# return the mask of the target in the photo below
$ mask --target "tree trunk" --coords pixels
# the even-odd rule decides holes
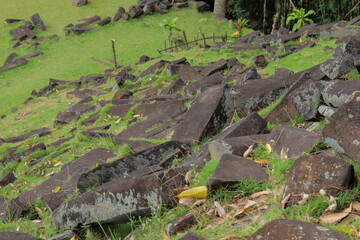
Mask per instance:
[[[226,17],[226,10],[227,0],[215,0],[214,7],[214,14],[219,17],[224,18]]]

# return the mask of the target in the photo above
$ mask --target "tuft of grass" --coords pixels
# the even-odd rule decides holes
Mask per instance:
[[[208,178],[215,170],[219,163],[219,160],[212,159],[207,162],[206,163],[198,174],[196,174],[196,176],[192,182],[191,183],[191,187],[205,186]]]

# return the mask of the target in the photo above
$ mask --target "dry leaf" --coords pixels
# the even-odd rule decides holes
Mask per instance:
[[[308,201],[305,199],[303,199],[297,202],[298,205],[302,205],[306,203]]]
[[[257,204],[256,202],[251,200],[247,200],[247,202],[243,207],[243,208],[235,212],[234,217],[235,218],[237,218],[241,216],[253,206]]]
[[[188,186],[190,183],[190,181],[192,178],[193,169],[192,169],[188,171],[185,176],[185,182]]]
[[[199,206],[205,203],[205,199],[199,199],[201,200],[197,200],[193,205],[194,206]]]
[[[34,208],[39,215],[40,213],[41,215],[42,211],[40,208],[36,207],[34,207]]]
[[[244,239],[248,237],[242,236],[231,235],[220,239],[221,240],[227,240],[240,239]]]
[[[61,189],[61,186],[56,186],[56,188],[51,192],[56,193]]]
[[[271,145],[267,143],[266,146],[266,148],[269,155],[272,151]]]
[[[360,237],[360,233],[352,224],[352,227],[357,237]]]
[[[287,203],[291,196],[291,193],[289,193],[282,201],[281,199],[281,204],[282,208],[285,208],[286,203]]]
[[[348,225],[357,220],[360,218],[360,216],[356,214],[350,213],[349,215],[342,220],[339,224],[339,225],[343,226]]]
[[[284,148],[282,148],[280,154],[281,158],[286,159],[288,159],[288,154],[287,156],[286,152]]]
[[[235,204],[231,204],[227,205],[227,206],[232,208],[238,211],[240,209],[239,206],[238,206]]]
[[[258,163],[264,166],[268,166],[268,160],[262,159],[258,161]]]
[[[215,200],[214,204],[220,217],[223,217],[221,216],[225,215],[225,211],[223,207],[216,201]]]
[[[208,225],[204,230],[211,229],[216,227],[222,224],[223,224],[226,219],[224,218],[216,218],[213,222]]]
[[[251,145],[245,152],[243,155],[243,158],[247,158],[251,153],[253,150],[254,145]]]
[[[352,236],[354,236],[356,233],[352,227],[339,226],[335,227],[339,230]]]
[[[213,216],[214,215],[216,211],[215,208],[211,208],[206,214],[208,216]]]
[[[53,165],[55,166],[53,167],[56,167],[62,164],[61,161],[59,161]]]
[[[353,211],[356,212],[360,212],[360,202],[356,201],[353,201]]]
[[[50,172],[46,174],[42,177],[45,177],[43,178],[51,176],[54,172],[53,170],[52,172]]]
[[[207,187],[203,186],[199,186],[201,187],[195,187],[188,190],[186,190],[180,193],[178,196],[179,199],[187,197],[197,198],[206,197],[207,195]]]
[[[69,240],[76,240],[75,235]]]
[[[196,198],[186,197],[184,198],[179,199],[179,204],[187,206],[191,206],[196,202]]]
[[[19,233],[20,229],[20,225],[19,227],[18,225],[16,231],[18,231]]]
[[[340,221],[351,213],[352,209],[352,202],[349,207],[338,213],[328,213],[324,212],[324,214],[320,216],[320,221],[325,223],[329,223],[333,224],[338,222]]]
[[[31,222],[37,224],[38,225],[42,223],[42,220],[38,219],[34,219],[36,220],[32,220]]]

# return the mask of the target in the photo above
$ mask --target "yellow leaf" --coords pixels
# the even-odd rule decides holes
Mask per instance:
[[[269,145],[267,142],[266,147],[268,153],[269,155],[272,151],[272,147],[271,149],[270,143]]]
[[[58,192],[61,188],[61,186],[57,186],[53,191],[54,193]]]
[[[170,239],[170,238],[164,231],[164,239],[162,240],[165,240]],[[71,238],[71,240],[72,240],[72,239]]]
[[[349,227],[341,226],[337,226],[336,228],[341,231],[345,233],[349,234],[353,236],[356,234],[353,228]]]
[[[69,240],[76,240],[75,235]]]
[[[268,166],[268,161],[264,159],[262,159],[258,161],[259,163],[260,164],[264,166]]]
[[[207,195],[207,188],[205,186],[201,186],[199,187],[195,187],[188,190],[186,190],[180,193],[178,196],[179,199],[187,197],[197,198],[206,197]]]
[[[96,167],[100,166],[99,165],[99,163],[96,163]]]
[[[60,162],[57,160],[53,160],[54,163]]]

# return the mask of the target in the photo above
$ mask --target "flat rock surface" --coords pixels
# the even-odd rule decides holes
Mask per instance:
[[[311,239],[324,240],[334,239],[341,240],[348,240],[350,239],[341,234],[322,225],[314,223],[304,222],[292,220],[282,219],[277,219],[268,223],[263,226],[250,237],[249,240],[267,239],[268,240],[276,240],[280,239],[285,240],[294,240],[292,239],[307,240]]]

